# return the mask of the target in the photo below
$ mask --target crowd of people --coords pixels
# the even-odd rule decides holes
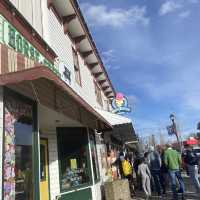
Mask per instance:
[[[198,174],[199,159],[192,149],[192,146],[186,146],[185,150],[183,155],[169,144],[158,148],[150,147],[148,151],[143,154],[142,155],[136,152],[135,156],[128,154],[120,153],[117,160],[112,165],[118,166],[120,177],[128,179],[131,195],[132,197],[136,194],[138,190],[143,190],[146,196],[146,199],[151,199],[153,191],[158,197],[162,198],[166,193],[166,188],[170,186],[173,196],[173,200],[178,200],[179,197],[183,200],[185,199],[185,184],[182,175],[183,168],[185,168],[188,175],[189,175],[192,184],[196,190],[196,194],[200,194],[200,184]],[[136,179],[133,179],[133,174],[136,174]]]

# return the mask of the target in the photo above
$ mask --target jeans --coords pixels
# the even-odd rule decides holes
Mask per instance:
[[[154,185],[155,189],[159,196],[160,194],[161,196],[161,187],[163,190],[164,193],[165,191],[165,189],[164,182],[161,176],[161,171],[159,170],[151,170],[151,174],[153,177],[154,181]]]
[[[197,193],[200,193],[200,184],[198,176],[198,166],[196,165],[188,165],[189,177],[190,175],[191,180],[194,185],[196,189]]]
[[[183,195],[185,191],[185,186],[183,180],[183,178],[182,178],[180,170],[169,170],[169,175],[171,180],[171,184],[173,195],[174,200],[177,200],[178,199],[178,195],[176,183],[176,179],[178,180],[180,188],[179,190],[179,192],[180,190]]]

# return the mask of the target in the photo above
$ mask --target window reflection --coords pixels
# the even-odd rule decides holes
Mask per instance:
[[[23,124],[24,121],[26,123],[25,117],[24,119],[20,118],[15,124],[16,144],[16,152],[15,150],[16,162],[16,200],[27,200],[31,199],[32,195],[33,182],[32,179],[32,145],[33,141],[32,134],[32,124]]]
[[[89,183],[90,179],[89,175],[88,154],[88,148],[87,143],[88,145],[87,135],[86,133],[76,132],[76,133],[72,131],[71,133],[63,131],[59,136],[59,158],[61,166],[61,186],[62,190],[67,190],[71,188],[71,187],[75,187],[79,186],[83,184]]]

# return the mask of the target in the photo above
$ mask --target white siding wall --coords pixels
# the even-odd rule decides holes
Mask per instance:
[[[3,155],[2,157],[3,143],[3,89],[4,88],[0,87],[0,156],[1,154],[0,159],[0,177],[4,177],[2,175],[3,170],[2,167],[2,159]],[[1,200],[2,192],[2,178],[0,178],[0,198]]]
[[[95,91],[93,80],[93,76],[92,76],[90,71],[86,65],[84,64],[84,60],[79,55],[79,62],[81,78],[82,87],[81,87],[77,84],[75,80],[74,69],[74,64],[73,59],[72,48],[74,45],[67,35],[64,34],[63,27],[60,23],[55,15],[52,11],[53,10],[47,8],[47,5],[46,0],[42,0],[43,22],[43,29],[44,37],[47,42],[56,53],[58,56],[60,61],[64,62],[68,67],[68,68],[71,72],[71,79],[72,81],[70,86],[82,97],[91,105],[100,107],[96,100]]]
[[[51,200],[55,200],[57,195],[58,197],[60,194],[60,190],[59,173],[58,155],[57,144],[57,136],[55,131],[48,131],[48,133],[46,132],[42,135],[40,136],[48,139],[49,161],[49,170],[50,184],[50,188]]]
[[[68,36],[64,34],[63,27],[60,23],[55,15],[52,11],[47,8],[47,0],[10,0],[36,30],[50,46],[55,52],[58,56],[59,60],[65,63],[71,72],[71,87],[91,105],[100,108],[102,108],[96,100],[95,91],[93,80],[93,76],[91,75],[90,71],[84,63],[84,60],[79,56],[80,71],[81,73],[82,87],[79,86],[75,81],[73,62],[72,47],[73,45],[71,41]],[[105,97],[102,91],[103,108],[106,109],[104,99]]]
[[[82,87],[81,87],[76,83],[74,88],[76,92],[86,100],[89,104],[93,106],[97,106],[98,104],[96,100],[95,89],[94,83],[94,79],[92,75],[91,76],[91,72],[88,68],[84,63],[84,61],[79,55],[79,62],[81,78]]]
[[[41,36],[43,36],[42,25],[42,16],[41,5],[41,1],[44,1],[42,0],[10,0],[10,1],[23,15],[26,19],[35,29]]]

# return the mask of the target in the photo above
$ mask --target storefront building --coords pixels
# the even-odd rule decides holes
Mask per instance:
[[[115,91],[104,67],[94,42],[92,38],[76,1],[70,0],[10,0],[1,0],[0,5],[0,153],[1,157],[0,164],[0,197],[4,200],[54,200],[58,199],[77,200],[96,200],[101,199],[101,192],[100,187],[102,183],[100,160],[101,154],[97,144],[98,133],[114,128],[97,109],[110,111],[110,100],[115,96]]]

